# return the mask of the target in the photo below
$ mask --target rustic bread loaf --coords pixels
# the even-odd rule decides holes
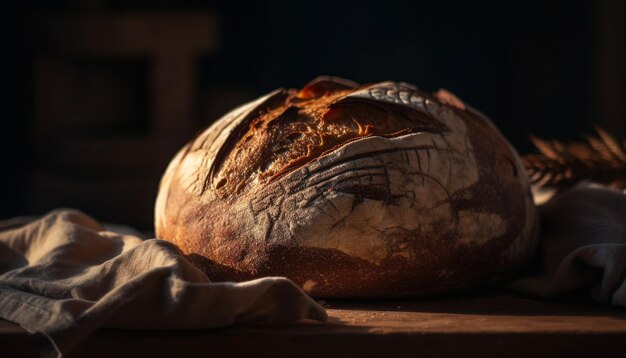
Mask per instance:
[[[155,211],[157,237],[174,243],[213,280],[244,280],[267,275],[287,276],[315,297],[383,297],[431,294],[499,281],[511,276],[529,258],[536,244],[537,214],[530,194],[528,179],[516,153],[489,120],[445,90],[432,95],[405,83],[384,82],[360,86],[350,81],[331,77],[319,77],[299,91],[279,89],[231,111],[183,147],[169,165],[162,180]]]

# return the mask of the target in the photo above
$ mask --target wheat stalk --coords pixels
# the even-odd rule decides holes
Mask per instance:
[[[538,154],[530,154],[523,157],[523,163],[532,182],[540,186],[555,186],[560,187],[572,185],[582,180],[589,180],[622,189],[626,188],[626,143],[617,139],[601,128],[595,127],[598,136],[587,135],[584,142],[563,143],[555,140],[549,140],[531,136],[531,140],[539,152]]]

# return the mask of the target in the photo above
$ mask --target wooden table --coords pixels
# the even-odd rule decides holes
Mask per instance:
[[[567,356],[626,357],[626,310],[600,306],[589,302],[571,301],[543,301],[507,293],[490,292],[424,299],[371,301],[334,301],[324,302],[330,317],[328,324],[309,323],[285,326],[245,326],[199,331],[140,331],[105,329],[99,330],[71,352],[70,357],[164,356],[313,357],[423,357],[442,356],[482,357],[486,356],[541,357]],[[0,352],[12,354],[0,356],[9,357],[17,353],[34,356],[48,343],[41,337],[28,334],[17,325],[0,320]]]

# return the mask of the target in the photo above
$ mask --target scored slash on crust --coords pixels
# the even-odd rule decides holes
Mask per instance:
[[[271,182],[294,170],[322,157],[351,142],[369,137],[393,138],[420,132],[439,133],[450,130],[428,110],[427,101],[437,100],[433,96],[418,90],[414,86],[389,82],[358,87],[354,82],[335,78],[323,77],[315,80],[298,92],[279,90],[259,101],[238,119],[219,148],[205,179],[202,194],[210,187],[226,196],[238,192],[247,184],[246,179],[253,177],[265,182]],[[251,156],[261,156],[256,167],[241,162],[250,163]],[[288,129],[298,124],[307,130],[292,132]],[[283,147],[276,147],[275,136],[282,139]],[[255,131],[262,131],[259,135],[270,139],[254,137]],[[246,143],[252,139],[256,144]]]

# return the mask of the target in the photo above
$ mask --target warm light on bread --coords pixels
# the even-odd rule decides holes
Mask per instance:
[[[421,295],[486,284],[510,277],[530,256],[536,244],[537,216],[530,194],[528,179],[516,153],[488,119],[445,90],[432,95],[405,83],[385,82],[361,86],[346,80],[322,76],[299,90],[278,90],[231,111],[183,147],[170,164],[162,180],[155,212],[157,237],[173,242],[213,280],[241,280],[270,275],[286,276],[316,297],[371,297]]]

